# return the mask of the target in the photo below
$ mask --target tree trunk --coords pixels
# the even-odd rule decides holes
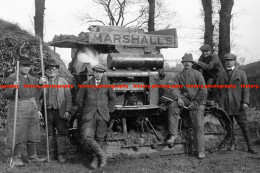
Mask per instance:
[[[221,6],[220,14],[219,31],[219,52],[218,54],[222,62],[224,62],[224,55],[230,53],[231,48],[230,41],[230,24],[232,15],[231,14],[232,8],[234,4],[234,0],[220,0]]]
[[[155,31],[155,0],[148,0],[149,6],[149,12],[148,27],[148,31]]]
[[[204,44],[208,44],[213,48],[214,44],[213,46],[213,37],[214,25],[212,23],[212,12],[213,14],[212,5],[212,0],[201,0],[202,2],[204,13],[204,22],[205,26],[204,39]]]
[[[36,36],[40,36],[42,39],[43,41],[43,37],[44,21],[44,16],[45,4],[45,0],[35,0],[35,15],[34,20],[35,34]]]

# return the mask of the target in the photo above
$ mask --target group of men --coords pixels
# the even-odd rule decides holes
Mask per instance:
[[[219,106],[228,113],[232,121],[235,118],[241,128],[247,143],[249,153],[257,153],[252,147],[245,111],[249,103],[249,88],[240,88],[241,84],[248,84],[245,72],[240,70],[234,66],[236,60],[236,56],[228,53],[225,57],[225,70],[219,59],[209,45],[204,45],[200,48],[202,54],[197,63],[202,68],[198,71],[192,68],[194,64],[192,54],[185,54],[182,59],[182,63],[185,68],[173,79],[174,85],[182,85],[185,87],[170,90],[174,100],[169,106],[168,113],[169,138],[166,143],[173,143],[177,136],[179,117],[182,109],[188,109],[193,131],[193,141],[199,159],[205,158],[204,125],[204,116],[205,106],[208,96],[208,92],[206,88],[185,88],[186,84],[197,85],[213,84],[222,85],[232,84],[239,86],[234,89],[227,89],[217,90],[214,94],[219,95],[220,101]],[[11,84],[19,85],[18,105],[17,109],[18,113],[15,136],[14,163],[17,167],[25,164],[21,158],[21,143],[27,143],[28,159],[29,162],[42,162],[46,159],[39,158],[36,153],[36,143],[40,141],[40,130],[39,117],[42,117],[41,111],[42,107],[40,100],[43,94],[42,89],[20,87],[24,84],[36,84],[35,78],[29,74],[31,62],[28,58],[20,57],[19,82],[18,84],[15,73],[7,78],[6,85]],[[81,133],[84,144],[94,152],[93,159],[89,167],[94,168],[107,166],[106,155],[102,148],[107,129],[107,124],[110,119],[109,113],[114,111],[116,100],[116,95],[112,88],[80,88],[76,98],[78,109],[82,111],[82,118]],[[66,149],[66,136],[68,135],[67,122],[71,115],[72,111],[72,103],[71,92],[69,88],[48,88],[46,94],[49,139],[51,144],[50,147],[50,153],[51,159],[56,159],[62,163],[67,162],[64,156]],[[42,77],[39,82],[41,84],[68,85],[67,81],[63,78],[58,76],[59,64],[53,59],[49,59],[45,66],[47,77]],[[16,90],[12,88],[7,88],[4,92],[5,97],[11,100],[8,110],[7,139],[8,148],[11,148],[13,140],[15,97]],[[97,65],[93,67],[93,77],[82,84],[85,85],[107,85],[108,83],[103,76],[107,68],[102,65]],[[222,144],[221,142],[220,149],[229,144],[229,150],[235,150],[235,140],[233,128],[230,128]]]
[[[38,157],[36,151],[36,143],[40,142],[40,123],[42,106],[41,102],[43,94],[43,89],[22,87],[25,85],[36,85],[37,83],[35,78],[29,74],[32,64],[29,58],[21,56],[19,60],[19,74],[19,79],[16,79],[16,74],[12,74],[7,78],[6,83],[8,85],[19,85],[16,127],[15,136],[13,136],[14,126],[15,104],[15,96],[16,90],[13,88],[9,88],[4,91],[4,96],[11,101],[10,102],[7,115],[8,119],[7,128],[7,147],[12,150],[13,140],[15,145],[13,153],[13,166],[24,166],[25,164],[22,158],[22,145],[27,143],[28,162],[44,162],[46,159]],[[82,112],[82,126],[81,133],[83,141],[87,147],[92,149],[94,153],[94,159],[90,166],[92,168],[103,167],[106,165],[106,156],[102,148],[102,144],[107,130],[107,124],[110,119],[109,112],[113,112],[116,101],[116,95],[112,88],[94,88],[94,89],[80,88],[76,98],[78,107]],[[66,151],[66,144],[68,133],[67,120],[71,118],[72,108],[72,98],[70,88],[47,88],[46,93],[46,104],[48,124],[48,136],[50,143],[50,156],[51,160],[57,160],[62,163],[66,162],[64,155]],[[41,77],[38,84],[68,85],[68,82],[63,78],[58,76],[59,68],[59,64],[53,59],[47,59],[45,70],[48,77]],[[90,85],[109,85],[103,77],[106,68],[102,65],[97,65],[92,68],[93,70],[94,77],[82,84]]]
[[[232,122],[231,126],[227,128],[227,133],[223,141],[219,147],[221,149],[227,147],[227,149],[232,151],[235,150],[236,140],[233,128],[235,118],[238,124],[242,128],[242,133],[246,141],[249,153],[257,154],[256,150],[252,148],[252,143],[246,117],[245,111],[248,107],[249,101],[249,95],[250,91],[249,88],[242,88],[241,85],[248,84],[247,78],[245,72],[235,67],[236,57],[234,54],[226,54],[224,58],[225,64],[225,69],[224,69],[220,60],[216,54],[214,53],[209,45],[205,44],[200,49],[202,54],[197,63],[196,64],[193,60],[192,54],[186,54],[182,57],[183,71],[176,75],[172,82],[176,85],[183,85],[183,89],[172,89],[170,94],[173,96],[175,101],[170,104],[168,112],[169,134],[170,136],[166,143],[173,143],[178,135],[178,124],[181,110],[185,108],[189,111],[189,117],[191,121],[193,132],[193,142],[196,153],[199,159],[205,158],[204,124],[204,118],[205,104],[208,97],[208,92],[211,92],[211,98],[218,98],[219,107],[226,112],[230,118]],[[236,85],[237,87],[232,89],[226,88],[207,91],[206,87],[200,88],[187,88],[185,84],[192,85],[205,85],[205,83],[210,85],[214,84],[219,85]],[[192,68],[193,64],[199,66],[198,71]]]
[[[10,99],[7,115],[8,120],[7,123],[7,147],[11,149],[13,146],[13,141],[15,141],[13,154],[13,166],[24,166],[25,164],[22,158],[23,153],[22,152],[23,144],[27,143],[28,162],[44,162],[45,158],[39,158],[36,153],[36,143],[40,141],[40,124],[42,105],[40,100],[43,95],[43,91],[37,88],[27,88],[22,86],[27,85],[37,85],[36,78],[29,74],[32,63],[29,58],[22,56],[19,59],[19,72],[19,79],[16,79],[16,74],[12,74],[7,78],[6,83],[8,85],[19,85],[18,99],[17,104],[17,112],[16,129],[14,134],[15,94],[16,90],[12,88],[4,90],[4,96],[8,99]],[[72,110],[72,103],[71,92],[69,88],[61,88],[58,90],[55,88],[48,88],[46,94],[46,98],[48,121],[48,135],[51,145],[51,158],[63,163],[65,162],[64,154],[66,150],[66,139],[68,134],[67,123],[66,119],[68,119]],[[53,59],[48,59],[45,67],[46,73],[48,77],[41,78],[39,82],[42,84],[44,83],[64,85],[68,85],[68,82],[63,78],[58,76],[59,64]]]

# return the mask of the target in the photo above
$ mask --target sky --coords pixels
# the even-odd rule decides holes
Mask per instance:
[[[181,57],[187,52],[193,54],[194,59],[198,59],[200,53],[199,48],[203,43],[203,19],[201,16],[202,5],[201,4],[201,0],[164,0],[165,7],[169,12],[173,12],[176,14],[168,17],[173,17],[171,27],[176,28],[178,36],[179,47],[174,49],[168,49],[162,50],[165,60],[180,61]],[[245,63],[255,62],[260,60],[260,51],[259,44],[260,32],[258,31],[260,27],[260,0],[235,0],[235,4],[232,11],[234,15],[231,25],[231,39],[233,47],[231,52],[237,55],[238,59],[245,58]],[[86,11],[95,16],[100,16],[99,12],[100,8],[90,0],[45,0],[45,18],[44,41],[47,42],[51,41],[54,36],[62,34],[77,35],[81,32],[86,32],[88,28],[88,24],[81,22],[79,17]],[[22,28],[33,34],[34,32],[33,26],[34,8],[34,0],[0,0],[0,18],[12,22],[19,24]],[[57,53],[59,53],[66,64],[70,62],[71,58],[70,49],[56,49]]]

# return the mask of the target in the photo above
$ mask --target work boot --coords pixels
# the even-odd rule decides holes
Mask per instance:
[[[36,162],[40,163],[46,161],[46,159],[44,158],[39,158],[36,153],[36,143],[27,143],[28,158],[28,162],[31,163],[38,163]]]
[[[60,160],[64,160],[64,153],[66,153],[66,143],[67,141],[66,136],[62,136],[58,135],[56,136],[57,146],[58,159],[60,162],[59,157],[63,159]],[[63,161],[62,163],[64,163]]]
[[[97,154],[100,160],[100,166],[102,169],[105,165],[106,167],[106,156],[100,145],[99,146],[98,142],[93,139],[87,139],[83,141],[85,142],[83,143],[86,143],[94,152],[95,153]]]
[[[21,167],[25,166],[25,164],[22,160],[21,158],[14,158],[13,161],[12,165],[15,167]]]
[[[98,166],[98,159],[95,155],[91,164],[90,165],[91,170],[92,169],[96,169]]]
[[[245,127],[241,127],[243,136],[244,136],[248,149],[248,152],[253,154],[257,154],[258,152],[252,147],[252,143],[251,139],[250,132],[247,126],[243,126]]]
[[[56,137],[54,136],[49,136],[49,140],[50,152],[50,159],[53,160],[58,160],[57,148],[57,144]]]
[[[232,134],[233,136],[232,137],[232,141],[231,139],[230,145],[227,149],[227,150],[232,151],[234,151],[236,149],[237,141],[236,136],[235,138],[234,134]]]
[[[227,149],[227,146],[229,142],[232,138],[232,133],[233,135],[232,129],[228,128],[227,131],[227,133],[224,139],[218,147],[218,149],[221,149],[219,150],[223,149]]]
[[[106,166],[107,162],[106,154],[102,151],[102,154],[98,154],[100,155],[100,168],[102,168]]]
[[[205,157],[205,153],[203,152],[199,152],[198,155],[199,160],[200,159],[204,159]]]
[[[167,141],[167,144],[173,144],[175,140],[177,137],[178,136],[171,135]]]
[[[66,159],[65,159],[63,154],[58,154],[58,161],[61,163],[65,163],[66,161]]]

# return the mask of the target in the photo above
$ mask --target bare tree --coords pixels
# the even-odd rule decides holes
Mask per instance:
[[[149,6],[149,12],[148,27],[148,31],[155,31],[155,0],[148,0]]]
[[[43,40],[43,36],[44,22],[44,16],[45,4],[45,0],[35,0],[35,12],[34,23],[35,31],[35,35],[37,35],[41,37]]]
[[[231,13],[234,4],[234,0],[220,0],[221,6],[220,13],[219,11],[220,16],[219,29],[219,52],[218,54],[223,63],[224,59],[224,55],[228,53],[230,53],[231,48],[230,41],[230,24],[232,16]]]
[[[154,26],[153,30],[155,30],[156,24],[159,26],[169,27],[170,19],[174,18],[174,14],[169,18],[167,11],[163,7],[163,1],[161,0],[104,0],[93,0],[96,4],[102,7],[104,11],[104,16],[99,18],[93,17],[88,13],[82,13],[80,19],[82,21],[89,23],[98,23],[104,25],[113,25],[126,27],[130,27],[143,28],[147,29],[148,27],[149,20]],[[149,12],[154,13],[153,17],[149,18]],[[151,4],[151,10],[149,10],[150,6],[150,2],[155,2]]]
[[[212,0],[201,0],[202,2],[203,9],[204,13],[204,22],[205,26],[204,37],[204,44],[208,44],[212,47],[214,47],[213,38],[214,26],[212,22],[213,9],[212,6]]]

